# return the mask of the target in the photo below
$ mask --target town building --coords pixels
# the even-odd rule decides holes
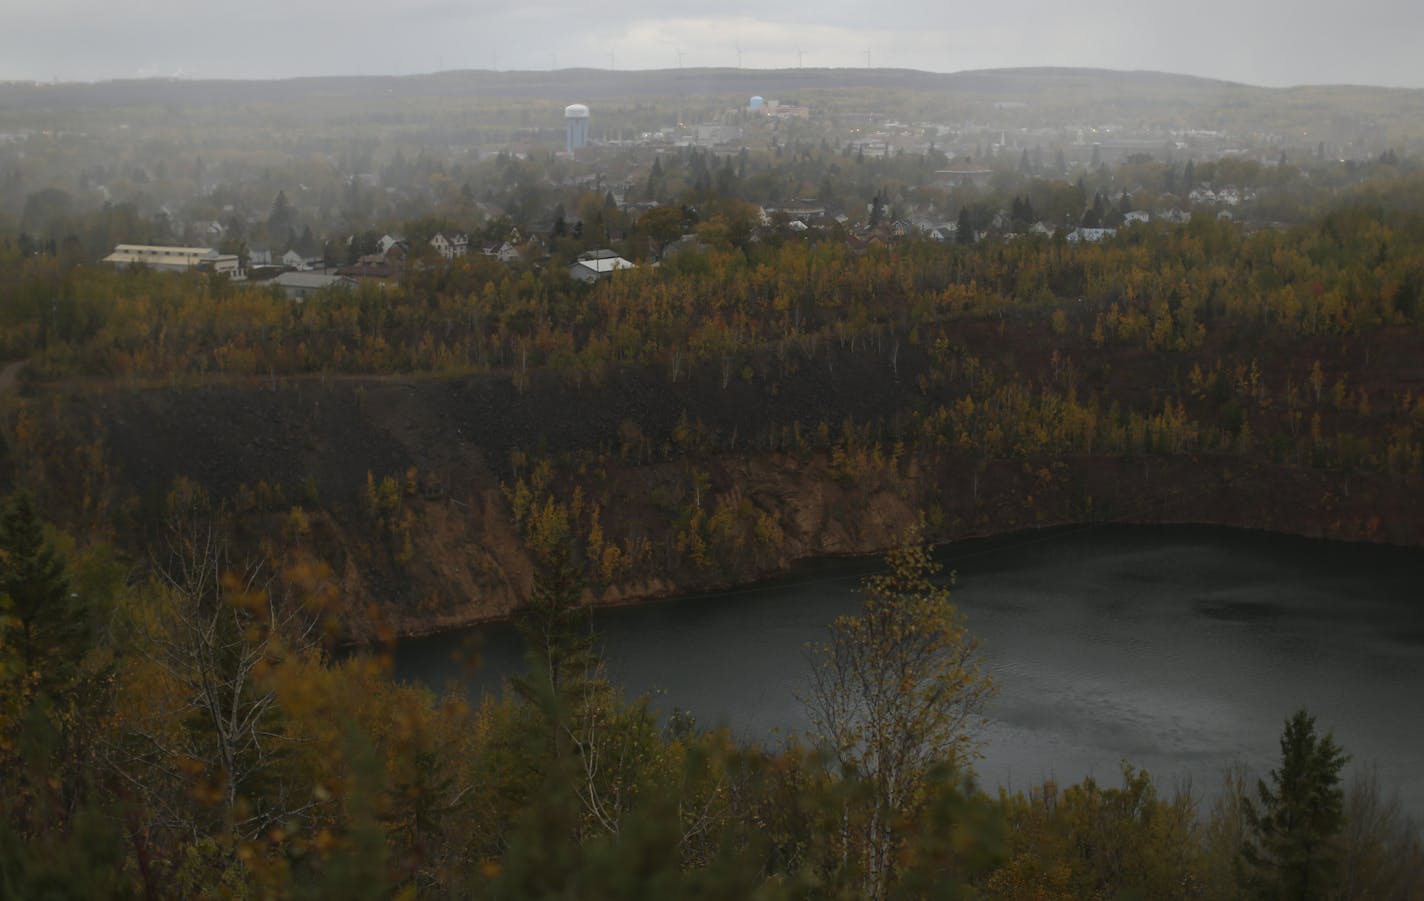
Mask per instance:
[[[286,272],[272,279],[270,284],[280,288],[289,299],[304,300],[316,292],[331,288],[353,288],[358,283],[350,277],[311,272]]]
[[[469,247],[469,238],[463,234],[456,234],[446,235],[442,233],[437,233],[430,239],[430,244],[445,260],[450,260],[467,255]]]
[[[112,253],[103,258],[103,262],[123,268],[142,266],[161,271],[184,272],[202,270],[226,275],[233,280],[241,280],[246,277],[239,258],[236,254],[221,254],[214,248],[118,244]]]
[[[570,266],[570,275],[574,280],[589,284],[595,283],[617,271],[636,268],[635,264],[619,256],[614,251],[603,249],[580,254],[580,259]]]
[[[984,186],[990,182],[994,173],[992,169],[974,164],[968,160],[952,163],[947,169],[938,170],[934,173],[936,181],[945,187],[951,187],[973,185]]]
[[[1116,235],[1116,230],[1111,228],[1100,228],[1080,227],[1066,234],[1066,241],[1073,244],[1084,243],[1098,243]]]

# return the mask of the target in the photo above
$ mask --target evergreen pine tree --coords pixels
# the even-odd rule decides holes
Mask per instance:
[[[1258,779],[1256,799],[1246,799],[1245,808],[1248,836],[1242,851],[1248,885],[1254,896],[1264,899],[1311,899],[1335,897],[1338,865],[1335,839],[1344,825],[1343,799],[1339,772],[1349,757],[1336,745],[1331,734],[1317,736],[1314,717],[1300,709],[1286,723],[1280,740],[1281,762],[1270,774],[1270,784]]]
[[[956,238],[958,244],[973,244],[975,240],[974,224],[967,206],[961,207],[956,226]]]
[[[536,702],[542,697],[555,703],[566,712],[579,706],[583,701],[598,668],[598,659],[594,650],[590,607],[581,601],[583,579],[577,563],[566,548],[558,547],[535,579],[528,607],[518,626],[525,648],[530,675],[512,678],[511,682],[517,693],[529,701]]]
[[[294,214],[283,190],[279,190],[274,200],[268,221],[269,227],[275,231],[284,232],[291,226]]]
[[[8,598],[8,615],[12,624],[6,643],[12,646],[25,672],[37,673],[41,690],[54,691],[70,683],[89,644],[92,618],[87,609],[71,591],[61,561],[44,537],[42,525],[28,494],[22,492],[13,497],[0,515],[0,592]]]

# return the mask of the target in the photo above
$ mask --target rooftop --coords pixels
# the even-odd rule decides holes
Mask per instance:
[[[271,283],[284,288],[305,289],[318,289],[338,284],[350,284],[351,280],[343,276],[309,272],[287,272],[272,279]]]
[[[103,262],[118,264],[180,265],[195,266],[200,262],[217,258],[219,254],[215,249],[204,247],[190,247],[118,244],[113,252],[104,258]]]
[[[611,257],[589,260],[579,260],[575,265],[584,267],[599,274],[604,274],[615,271],[636,268],[634,263],[620,257]]]

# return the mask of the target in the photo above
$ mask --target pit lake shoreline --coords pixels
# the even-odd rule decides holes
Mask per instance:
[[[1313,539],[1212,526],[1115,524],[1034,530],[942,546],[936,556],[958,575],[951,599],[966,617],[1001,691],[989,708],[978,775],[985,786],[1029,787],[1049,778],[1074,783],[1087,776],[1116,785],[1121,761],[1149,770],[1163,790],[1185,783],[1210,794],[1226,768],[1243,764],[1257,777],[1273,766],[1281,724],[1296,708],[1307,707],[1353,757],[1352,767],[1377,766],[1382,785],[1399,791],[1410,814],[1424,816],[1424,777],[1417,772],[1418,748],[1424,748],[1424,723],[1410,713],[1424,694],[1424,604],[1417,583],[1424,570],[1424,550]],[[647,693],[661,713],[688,709],[703,727],[726,726],[744,740],[773,742],[806,726],[795,696],[805,675],[805,644],[823,638],[826,623],[860,604],[853,587],[881,564],[874,556],[813,561],[756,584],[650,603],[594,609],[594,619],[610,675],[631,696]],[[524,666],[514,623],[504,621],[398,644],[395,675],[440,690],[454,678],[470,693],[498,692],[501,679]],[[485,667],[471,679],[449,657],[474,635]]]
[[[1106,529],[1197,529],[1309,542],[1324,547],[1378,548],[1419,552],[1424,560],[1424,546],[1385,540],[1351,539],[1280,529],[1267,529],[1232,524],[1189,520],[1117,520],[1107,521],[1057,522],[1047,525],[964,536],[932,544],[935,553],[941,560],[950,549],[961,547],[981,548],[984,553],[998,551],[1002,545],[1045,541],[1082,532]],[[587,589],[584,600],[597,612],[674,603],[690,598],[729,595],[795,584],[802,572],[842,564],[864,574],[874,573],[889,548],[861,553],[825,554],[795,559],[781,569],[747,579],[707,582],[690,587],[657,578],[659,587],[640,592],[626,587],[613,598],[600,598]],[[423,628],[406,625],[395,631],[394,640],[400,642],[434,638],[497,624],[513,624],[520,618],[521,609],[510,613],[484,615]],[[383,643],[375,638],[341,640],[337,649],[342,653],[358,653]]]

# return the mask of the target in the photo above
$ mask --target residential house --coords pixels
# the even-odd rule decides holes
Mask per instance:
[[[506,264],[514,264],[522,259],[519,246],[509,241],[505,241],[489,245],[483,250],[483,255],[493,257]]]
[[[798,219],[808,224],[815,224],[824,220],[826,216],[826,210],[825,205],[810,199],[798,199],[782,205],[778,210],[793,219]]]
[[[1115,235],[1117,230],[1109,228],[1094,228],[1080,227],[1067,234],[1066,238],[1067,242],[1075,244],[1082,243],[1098,243]]]
[[[437,233],[430,240],[431,245],[445,260],[451,260],[468,255],[469,241],[467,236],[463,234],[456,234],[446,235],[442,233]]]

